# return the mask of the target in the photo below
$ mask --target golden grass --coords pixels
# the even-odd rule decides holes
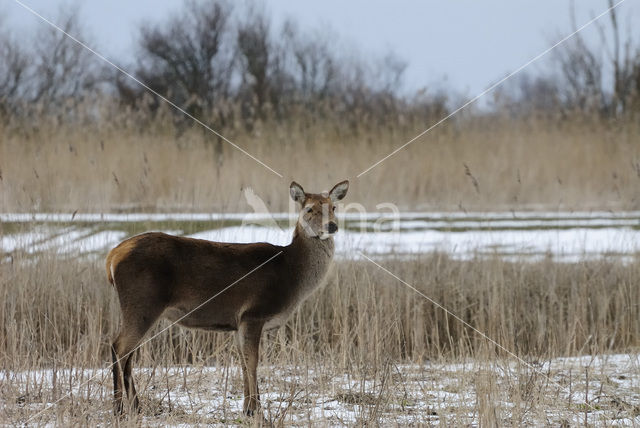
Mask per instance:
[[[544,119],[510,120],[504,117],[463,119],[446,122],[358,179],[354,177],[431,124],[425,123],[363,125],[355,131],[345,124],[319,119],[314,123],[290,121],[284,124],[259,124],[251,133],[234,126],[221,132],[284,176],[283,180],[226,143],[218,143],[216,137],[196,126],[177,131],[167,111],[152,119],[139,112],[131,112],[97,124],[59,123],[42,119],[28,129],[26,125],[0,125],[0,202],[2,211],[103,211],[124,210],[147,211],[185,210],[192,211],[232,211],[249,209],[240,196],[240,187],[251,186],[276,212],[288,208],[287,186],[292,178],[310,189],[327,187],[344,178],[352,179],[349,200],[373,208],[380,202],[393,202],[403,209],[505,210],[514,209],[640,209],[640,129],[637,123],[607,123],[586,118],[571,118],[561,122]]]
[[[153,119],[139,112],[125,112],[112,121],[65,124],[41,119],[33,126],[0,123],[0,211],[246,211],[239,188],[250,185],[275,212],[288,208],[288,183],[293,178],[312,191],[351,178],[348,202],[359,202],[372,209],[380,202],[394,202],[403,209],[503,210],[508,209],[640,209],[640,134],[637,123],[618,124],[574,118],[560,124],[544,119],[510,121],[503,117],[467,119],[444,124],[357,180],[356,175],[431,124],[412,122],[401,125],[358,126],[320,120],[257,125],[251,133],[232,126],[223,133],[285,176],[279,178],[238,151],[194,127],[178,132],[166,110]],[[640,408],[614,388],[610,373],[549,371],[552,380],[514,359],[367,261],[338,261],[327,286],[309,299],[284,327],[263,337],[262,380],[280,393],[283,400],[265,399],[267,418],[275,423],[317,423],[311,403],[331,398],[333,403],[358,406],[357,424],[429,424],[432,420],[425,410],[416,411],[415,402],[438,404],[437,417],[443,425],[550,423],[559,425],[595,411],[588,400],[567,402],[567,390],[586,390],[595,375],[607,394],[606,412],[632,418]],[[106,282],[102,260],[65,258],[51,252],[32,258],[0,259],[0,403],[0,423],[20,424],[37,415],[30,423],[80,425],[118,422],[110,418],[111,380],[108,371],[91,380],[81,369],[95,370],[110,365],[108,347],[120,322],[116,294]],[[571,264],[506,262],[498,260],[456,261],[435,253],[411,261],[386,258],[380,263],[531,364],[558,356],[637,351],[640,341],[638,313],[640,265],[605,260]],[[207,423],[245,423],[234,405],[241,389],[232,337],[228,334],[187,331],[175,327],[142,347],[137,356],[138,380],[145,413],[127,420],[129,424]],[[179,389],[194,394],[189,405],[171,402],[166,391]],[[203,390],[225,399],[209,412],[202,410]],[[442,365],[471,359],[473,367],[454,372]],[[350,423],[327,411],[326,424]],[[48,369],[55,377],[45,382],[36,371]],[[504,376],[496,378],[494,364],[509,368]],[[60,402],[39,414],[36,410],[60,398]],[[441,394],[455,394],[451,402],[442,404]],[[345,387],[344,376],[355,384]],[[202,369],[214,365],[215,374]]]
[[[513,352],[522,356],[545,357],[625,350],[640,344],[640,324],[635,311],[640,300],[640,290],[636,285],[640,276],[639,264],[623,265],[607,261],[570,264],[547,262],[529,264],[494,261],[455,262],[441,254],[414,261],[383,261],[387,268]],[[267,351],[274,354],[287,353],[291,343],[303,353],[326,353],[345,364],[360,359],[371,363],[380,358],[419,362],[435,358],[469,357],[485,340],[425,299],[372,264],[342,261],[338,263],[326,287],[306,303],[283,331],[282,343]],[[107,283],[101,259],[94,262],[57,259],[53,256],[2,264],[2,328],[5,338],[0,345],[0,361],[3,367],[17,371],[27,358],[29,367],[48,366],[54,360],[66,365],[81,361],[89,365],[99,365],[109,357],[107,344],[116,330],[119,310],[115,293]],[[195,347],[212,362],[229,336],[179,331],[172,354],[167,356],[167,343],[160,340],[147,347],[151,354],[158,353],[175,363],[193,359],[190,348]]]
[[[567,403],[568,388],[584,388],[584,379],[595,372],[575,373],[572,387],[571,372],[550,372],[554,380],[517,361],[375,266],[364,261],[337,262],[326,287],[309,298],[284,327],[263,337],[261,382],[284,395],[277,408],[271,398],[265,402],[272,422],[284,421],[296,415],[313,423],[317,415],[308,414],[310,403],[329,399],[338,403],[360,406],[359,424],[412,420],[416,423],[428,423],[427,414],[411,411],[414,402],[440,403],[435,397],[443,392],[460,393],[458,400],[437,410],[444,424],[467,423],[470,411],[480,422],[518,424],[541,417],[554,408],[554,421],[582,412],[579,402]],[[544,262],[531,264],[491,260],[459,262],[437,254],[410,261],[388,259],[382,262],[387,268],[537,368],[540,361],[559,356],[633,351],[640,345],[640,322],[637,316],[639,298],[640,265],[601,261],[567,264]],[[107,370],[92,380],[83,370],[110,366],[109,345],[118,326],[119,312],[115,293],[107,283],[101,260],[62,259],[51,253],[36,259],[16,259],[0,264],[0,365],[5,375],[32,379],[0,383],[0,397],[6,404],[0,418],[9,423],[21,423],[55,399],[62,399],[36,418],[37,423],[91,424],[110,417],[111,379]],[[132,418],[129,423],[243,423],[233,403],[240,403],[240,380],[232,337],[227,333],[203,333],[174,327],[138,350],[136,367],[145,369],[137,375],[144,407],[143,419]],[[189,391],[192,408],[167,399],[167,392]],[[229,399],[210,413],[200,407],[211,394]],[[439,364],[471,360],[476,362],[470,367],[453,373]],[[50,369],[58,375],[52,386],[34,374],[38,369]],[[496,378],[490,367],[495,364],[507,368],[505,377]],[[465,402],[462,392],[472,390],[478,401]],[[357,383],[349,387],[335,380],[346,377]],[[325,423],[340,423],[329,412]],[[202,368],[207,366],[218,367],[213,375]],[[632,415],[633,404],[624,415]]]

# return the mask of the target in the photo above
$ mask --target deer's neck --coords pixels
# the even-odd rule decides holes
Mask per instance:
[[[286,254],[291,270],[290,274],[295,277],[296,282],[301,289],[310,291],[314,288],[322,283],[332,260],[334,253],[334,242],[332,237],[322,240],[318,238],[308,238],[300,226],[296,226],[291,244],[286,247]]]

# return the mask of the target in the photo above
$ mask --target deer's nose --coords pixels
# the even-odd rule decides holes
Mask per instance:
[[[338,229],[338,227],[336,223],[334,222],[330,222],[328,225],[328,229],[329,233],[335,233]]]

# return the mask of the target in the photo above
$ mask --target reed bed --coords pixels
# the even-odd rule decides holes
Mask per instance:
[[[637,352],[640,344],[640,321],[638,317],[640,264],[603,260],[571,264],[506,262],[499,259],[455,261],[440,253],[407,260],[388,258],[380,261],[386,268],[506,348],[505,352],[405,285],[367,261],[337,261],[326,286],[309,298],[282,329],[264,334],[260,373],[267,390],[278,390],[278,400],[266,398],[267,419],[276,424],[341,423],[333,415],[325,419],[309,409],[312,400],[335,400],[360,408],[356,423],[430,423],[435,416],[444,425],[477,422],[507,424],[578,421],[597,404],[566,400],[570,389],[580,391],[586,380],[610,387],[596,371],[556,373],[542,364],[558,357]],[[36,423],[92,424],[111,418],[110,393],[109,346],[119,324],[117,296],[106,281],[102,259],[62,258],[53,252],[34,258],[16,256],[0,263],[0,353],[2,409],[0,419],[9,424]],[[136,364],[144,412],[121,423],[160,425],[167,423],[252,423],[239,417],[241,381],[232,336],[227,333],[207,333],[172,327],[139,349]],[[599,408],[628,417],[640,415],[640,396],[619,396],[612,392],[608,399],[620,398],[626,407],[598,404]],[[451,390],[457,398],[431,415],[397,403],[412,402],[436,406],[436,395]],[[179,389],[189,395],[190,406],[170,398]],[[212,393],[220,398],[207,413],[203,396]],[[472,361],[471,365],[455,372],[443,365]],[[633,378],[638,375],[637,371],[615,373]],[[475,399],[472,403],[462,391],[470,390]],[[169,324],[159,323],[156,333]],[[496,366],[504,375],[495,377]]]
[[[373,210],[380,202],[392,202],[402,209],[435,210],[514,210],[529,209],[564,210],[634,210],[640,208],[640,131],[637,121],[614,122],[578,117],[561,121],[534,117],[511,120],[505,116],[458,118],[441,125],[357,179],[357,175],[432,124],[433,120],[368,124],[366,120],[357,128],[338,121],[292,119],[285,123],[258,123],[250,132],[239,126],[221,130],[223,134],[279,173],[283,179],[207,131],[196,126],[178,127],[168,112],[152,116],[133,111],[109,121],[78,123],[39,119],[35,125],[0,123],[0,211],[27,212],[49,211],[82,212],[135,211],[250,211],[239,190],[251,186],[273,212],[288,209],[288,183],[293,179],[308,187],[323,188],[345,178],[351,179],[349,202],[358,202]]]
[[[264,334],[260,374],[266,420],[275,425],[432,425],[608,424],[614,421],[639,422],[640,404],[637,355],[640,344],[640,263],[613,258],[573,263],[503,261],[498,258],[456,261],[443,254],[428,254],[409,259],[389,255],[378,262],[421,292],[416,292],[366,260],[337,261],[325,287],[308,299],[283,328]],[[403,210],[640,210],[640,130],[636,122],[615,123],[581,117],[515,119],[503,116],[458,118],[437,128],[359,178],[361,172],[432,124],[414,119],[377,124],[362,118],[344,124],[334,118],[295,117],[285,123],[256,123],[251,131],[230,124],[222,133],[281,174],[283,179],[200,128],[176,124],[170,113],[162,108],[153,115],[138,111],[92,112],[114,120],[68,120],[37,118],[32,124],[0,122],[0,212],[92,212],[249,211],[240,189],[251,186],[273,212],[289,208],[288,184],[292,178],[312,190],[348,178],[351,182],[348,199],[372,210],[381,202],[392,202]],[[206,333],[171,327],[138,350],[136,365],[144,413],[116,421],[111,414],[110,344],[120,323],[117,296],[106,280],[102,255],[64,256],[52,250],[36,255],[0,253],[0,424],[128,425],[207,424],[255,424],[240,417],[241,385],[233,339],[229,333]],[[605,356],[617,353],[637,358],[627,367],[587,362],[577,368],[557,367],[559,357]],[[474,328],[496,341],[501,348],[477,333]],[[446,313],[424,295],[452,311]],[[155,333],[169,326],[160,322]]]

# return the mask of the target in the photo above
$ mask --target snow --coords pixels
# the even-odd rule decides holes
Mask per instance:
[[[293,213],[147,213],[78,213],[74,215],[70,213],[39,213],[0,213],[0,222],[124,222],[195,221],[248,220],[259,220],[269,218],[280,220],[294,219],[298,216]],[[544,219],[551,220],[565,219],[570,220],[586,219],[595,220],[602,219],[616,221],[635,220],[635,224],[639,223],[640,211],[624,211],[620,212],[600,211],[541,212],[537,211],[466,212],[408,212],[399,212],[397,216],[402,220],[426,218],[432,220],[465,220],[472,219],[495,220],[515,220],[528,221]],[[388,220],[396,218],[396,214],[392,212],[355,212],[354,210],[336,214],[339,219],[349,220],[374,221],[384,219]]]
[[[615,213],[591,212],[549,213],[545,212],[525,213],[401,213],[395,218],[389,213],[358,213],[348,212],[339,217],[340,230],[335,238],[337,258],[360,258],[360,252],[375,258],[390,255],[408,257],[424,253],[443,252],[457,259],[498,256],[510,259],[535,260],[550,257],[557,261],[570,262],[605,257],[617,257],[624,261],[631,261],[640,250],[640,211]],[[182,234],[181,224],[196,221],[211,222],[210,228],[188,235],[195,238],[224,242],[268,242],[279,245],[287,245],[291,240],[292,228],[282,229],[261,225],[266,219],[265,215],[237,213],[225,214],[77,214],[72,223],[70,214],[0,214],[1,221],[21,226],[0,237],[0,251],[8,252],[21,251],[31,254],[53,249],[61,254],[97,253],[106,251],[127,236],[125,225],[129,222],[172,222],[170,232]],[[287,213],[277,213],[272,217],[283,221],[290,217]],[[243,225],[224,226],[224,221],[240,221]]]
[[[484,411],[493,412],[504,423],[530,425],[591,424],[613,426],[628,426],[640,424],[640,357],[637,353],[556,358],[547,361],[523,364],[513,360],[467,360],[457,363],[392,364],[376,368],[347,372],[327,366],[282,366],[262,364],[258,371],[264,415],[270,421],[280,421],[288,426],[305,426],[319,423],[325,426],[355,425],[370,417],[381,425],[461,424],[475,426],[480,423],[482,402],[488,398]],[[219,366],[146,367],[133,369],[143,409],[141,424],[159,426],[192,426],[206,424],[220,426],[230,423],[243,424],[241,373],[236,364]],[[0,372],[1,397],[0,402],[0,423],[23,425],[27,418],[37,416],[31,423],[63,422],[60,410],[71,401],[79,409],[86,405],[93,418],[110,420],[112,384],[110,369],[106,368],[49,369],[13,372],[5,370]],[[38,391],[37,397],[27,391]]]

